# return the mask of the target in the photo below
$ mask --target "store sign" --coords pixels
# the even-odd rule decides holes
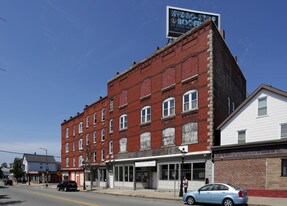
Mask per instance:
[[[152,167],[156,166],[156,161],[155,160],[153,161],[149,161],[139,162],[135,162],[135,167]]]
[[[220,28],[220,16],[219,14],[204,12],[200,11],[190,10],[174,7],[169,7],[168,5],[167,10],[167,16],[166,20],[167,30],[167,38],[171,38],[178,37],[183,34],[192,29],[200,25],[208,19],[211,18],[217,27]]]

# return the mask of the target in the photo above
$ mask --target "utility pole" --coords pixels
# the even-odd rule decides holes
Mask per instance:
[[[46,187],[48,187],[48,169],[49,171],[48,166],[47,153],[47,147],[46,149],[44,148],[39,148],[45,151],[46,153]]]

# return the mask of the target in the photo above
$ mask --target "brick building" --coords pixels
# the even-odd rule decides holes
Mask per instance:
[[[108,81],[108,93],[106,97],[85,108],[84,112],[62,123],[62,166],[69,178],[77,180],[77,177],[72,175],[73,171],[78,174],[78,183],[83,184],[80,160],[85,159],[96,151],[96,159],[89,157],[85,164],[88,168],[87,173],[92,174],[92,178],[98,186],[135,188],[178,189],[181,175],[186,176],[191,183],[191,188],[197,188],[204,183],[205,178],[213,179],[213,165],[211,159],[211,146],[219,144],[219,140],[215,140],[215,128],[246,98],[246,81],[235,59],[229,50],[221,34],[212,21],[207,20],[204,24],[188,32],[162,48],[157,49],[154,53]],[[105,115],[104,121],[99,125],[86,127],[86,122],[89,115],[89,121],[94,122],[94,113],[100,114],[97,119]],[[77,145],[81,138],[84,143],[82,151],[76,148],[72,151],[72,142]],[[82,133],[73,135],[71,129],[80,127],[82,123]],[[91,142],[91,136],[95,130],[97,134],[97,142]],[[89,136],[89,143],[86,147],[87,133]],[[104,128],[104,140],[100,135]],[[184,149],[186,153],[180,153]],[[184,159],[184,165],[180,164]]]

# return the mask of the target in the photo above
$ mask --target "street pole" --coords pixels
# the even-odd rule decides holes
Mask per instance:
[[[183,195],[183,178],[184,174],[183,176],[183,171],[184,157],[187,152],[183,149],[181,150],[180,151],[182,155],[181,168],[180,182],[180,186],[179,197],[182,197]]]
[[[47,153],[47,147],[46,149],[44,148],[39,148],[45,151],[46,153],[46,187],[48,187],[48,166]]]

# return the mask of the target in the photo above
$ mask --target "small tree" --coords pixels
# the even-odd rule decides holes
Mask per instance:
[[[13,167],[12,171],[17,182],[18,184],[18,178],[19,178],[23,177],[24,173],[22,166],[22,159],[18,158],[15,158],[13,163]]]
[[[5,162],[1,164],[2,169],[3,168],[7,168],[8,166],[6,162]]]

